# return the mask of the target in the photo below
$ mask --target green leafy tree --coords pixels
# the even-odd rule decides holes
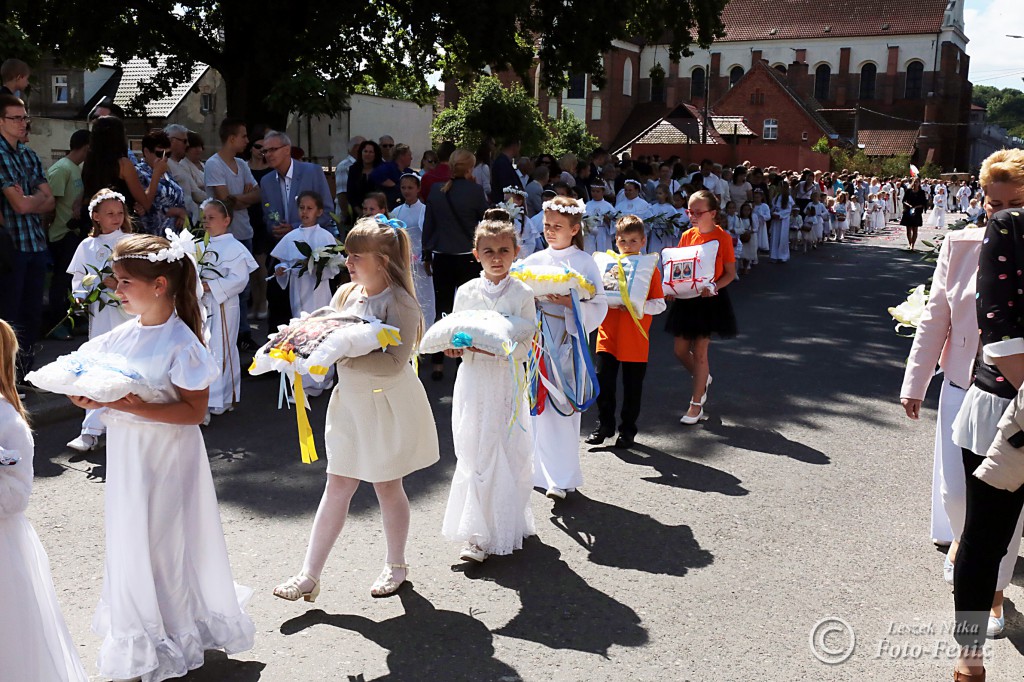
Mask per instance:
[[[436,141],[450,140],[463,147],[475,150],[483,140],[493,140],[499,144],[511,140],[519,140],[522,144],[523,153],[532,155],[540,152],[548,134],[542,116],[535,102],[519,82],[507,88],[497,77],[487,76],[480,79],[464,91],[457,104],[443,109],[434,121],[432,134]]]
[[[812,151],[828,154],[830,150],[829,140],[827,136],[821,136],[811,147]]]
[[[394,84],[404,91],[430,97],[426,77],[440,71],[444,77],[470,81],[488,66],[498,72],[510,70],[526,78],[538,58],[542,62],[541,79],[544,88],[562,89],[570,73],[588,73],[598,85],[604,82],[603,58],[615,40],[639,37],[651,43],[668,34],[670,57],[686,55],[691,44],[709,45],[722,32],[721,13],[728,0],[498,0],[474,5],[455,0],[373,0],[345,3],[309,0],[292,7],[273,0],[247,0],[243,2],[156,0],[111,0],[98,6],[93,0],[4,0],[2,17],[9,27],[18,27],[36,44],[51,49],[57,58],[70,65],[95,66],[103,53],[119,60],[166,55],[144,96],[166,94],[200,62],[215,68],[225,79],[228,113],[281,126],[291,110],[308,115],[334,115],[345,107],[347,96],[370,77],[374,83]]]
[[[546,151],[557,158],[567,153],[572,153],[579,159],[588,158],[599,145],[599,140],[588,131],[586,124],[570,111],[563,109],[562,115],[551,123],[551,133]]]

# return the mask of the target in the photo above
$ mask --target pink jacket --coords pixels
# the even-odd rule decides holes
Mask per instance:
[[[979,334],[976,310],[976,277],[985,229],[968,228],[948,233],[941,248],[933,278],[930,298],[917,330],[907,363],[900,397],[923,400],[936,366],[940,366],[948,380],[966,390],[971,381],[973,366],[979,346]]]

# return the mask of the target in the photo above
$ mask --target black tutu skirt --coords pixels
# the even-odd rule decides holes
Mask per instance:
[[[728,289],[723,289],[715,296],[684,299],[676,299],[670,307],[666,321],[666,330],[675,336],[687,339],[710,338],[713,334],[721,338],[734,338],[737,334],[737,323],[729,295]]]

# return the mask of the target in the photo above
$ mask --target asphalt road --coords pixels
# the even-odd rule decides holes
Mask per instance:
[[[762,264],[731,289],[742,336],[712,345],[713,388],[708,405],[710,420],[695,428],[678,425],[690,380],[671,355],[671,339],[656,322],[637,447],[627,452],[581,445],[586,483],[578,494],[555,505],[538,493],[532,501],[539,534],[519,553],[466,569],[439,530],[454,462],[450,429],[451,375],[442,383],[427,382],[442,443],[442,462],[406,479],[414,513],[408,555],[412,586],[393,599],[373,600],[367,592],[381,565],[384,549],[378,511],[369,485],[358,491],[350,520],[323,576],[323,592],[314,606],[273,598],[271,587],[298,570],[324,479],[324,461],[304,466],[298,459],[294,413],[275,411],[277,380],[246,378],[241,408],[217,420],[205,432],[235,579],[257,590],[249,609],[258,626],[256,647],[243,655],[208,654],[206,667],[184,678],[192,682],[276,682],[314,680],[921,680],[950,678],[952,595],[941,577],[942,557],[928,539],[935,387],[919,422],[906,420],[897,401],[909,339],[896,337],[886,310],[927,277],[931,268],[887,235],[796,255],[788,265]],[[43,425],[37,435],[36,486],[29,514],[50,556],[60,601],[87,668],[92,671],[100,640],[88,629],[102,582],[104,453],[73,456],[62,445],[78,431],[76,420]],[[994,643],[990,680],[1024,676],[1024,620],[1013,604],[1023,599],[1019,576],[1007,592],[1007,636]],[[856,633],[856,648],[845,662],[828,666],[811,654],[811,628],[830,617],[843,619]],[[314,401],[312,419],[321,449],[326,397]],[[824,633],[824,647],[843,657],[846,633]],[[585,434],[596,416],[584,416]]]

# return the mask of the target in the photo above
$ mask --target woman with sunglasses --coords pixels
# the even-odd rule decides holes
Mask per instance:
[[[709,366],[708,352],[712,333],[722,338],[731,338],[737,335],[736,320],[726,287],[736,278],[735,257],[731,235],[719,226],[719,202],[716,195],[707,190],[700,190],[691,195],[688,203],[689,215],[692,227],[681,235],[678,247],[695,246],[718,240],[718,248],[715,260],[714,280],[696,298],[676,299],[669,312],[665,327],[675,336],[674,353],[692,376],[692,392],[689,408],[679,421],[684,424],[694,425],[704,418],[704,407],[707,397],[707,391],[712,382]]]
[[[153,184],[158,184],[157,190],[150,207],[140,218],[143,232],[153,235],[163,235],[167,228],[175,231],[183,225],[187,216],[183,189],[166,172],[161,175],[156,172],[157,167],[167,168],[167,159],[169,155],[170,141],[165,133],[160,131],[147,133],[142,139],[142,150],[143,160],[135,166],[139,181],[148,194]]]

